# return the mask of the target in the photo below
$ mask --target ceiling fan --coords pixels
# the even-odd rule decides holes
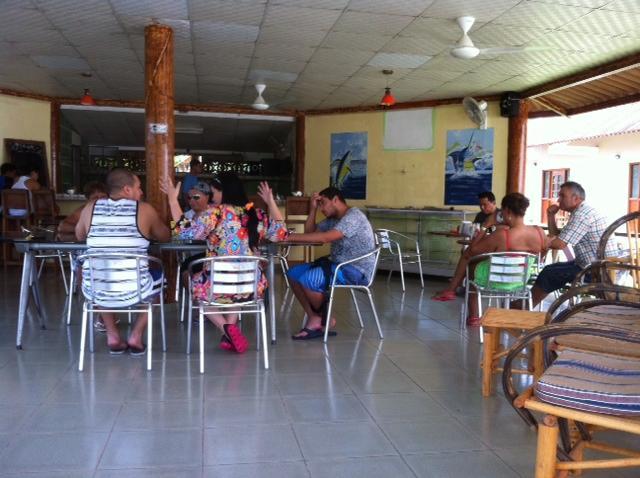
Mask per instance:
[[[477,48],[467,34],[475,22],[475,17],[471,16],[462,16],[455,19],[463,34],[454,47],[450,51],[451,55],[460,59],[471,59],[476,57],[481,54],[490,54],[497,55],[502,54],[517,53],[525,51],[542,50],[547,49],[543,47],[533,47],[525,46],[507,47]]]
[[[257,110],[263,111],[268,109],[270,105],[266,102],[262,95],[266,88],[266,84],[262,83],[256,83],[255,87],[258,94],[251,107]]]

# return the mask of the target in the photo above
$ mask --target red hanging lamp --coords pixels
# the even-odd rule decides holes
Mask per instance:
[[[387,85],[385,88],[385,93],[380,101],[380,105],[386,107],[393,106],[396,102],[395,98],[391,92],[391,88],[388,85],[388,79],[387,81]],[[381,72],[386,76],[393,74],[393,70],[388,70],[386,69]]]
[[[93,98],[90,93],[90,89],[84,89],[84,92],[82,97],[81,98],[80,103],[81,105],[90,106],[95,106],[96,104],[95,100]]]

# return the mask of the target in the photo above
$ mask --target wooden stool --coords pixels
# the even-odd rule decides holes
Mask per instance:
[[[526,310],[494,308],[488,308],[484,314],[481,322],[484,332],[483,358],[482,365],[482,396],[486,397],[492,394],[492,376],[496,373],[501,373],[503,369],[498,367],[499,361],[508,353],[500,343],[502,332],[507,332],[517,337],[525,331],[544,325],[546,313]],[[512,369],[512,373],[527,374],[533,374],[536,379],[543,372],[543,355],[541,341],[534,342],[533,350],[529,358],[529,370]]]

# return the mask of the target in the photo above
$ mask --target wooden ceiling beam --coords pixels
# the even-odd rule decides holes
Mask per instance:
[[[564,117],[568,116],[567,109],[547,99],[535,98],[531,98],[531,102],[532,101],[539,104],[548,110],[552,111]]]
[[[569,115],[579,114],[626,104],[640,101],[640,93],[635,93],[627,96],[618,98],[610,99],[600,102],[590,104],[568,110]]]
[[[586,83],[618,73],[640,67],[640,53],[636,53],[614,61],[588,69],[584,71],[542,84],[525,90],[521,92],[522,98],[532,98],[549,94]]]

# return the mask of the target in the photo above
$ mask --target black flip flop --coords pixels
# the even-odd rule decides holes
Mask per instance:
[[[324,330],[320,329],[311,329],[304,327],[306,328],[301,329],[299,333],[302,332],[306,332],[306,335],[302,336],[298,336],[294,335],[292,336],[292,340],[300,340],[298,341],[307,340],[312,340],[324,336]],[[336,336],[337,332],[333,331],[329,331],[328,336]]]
[[[112,355],[120,355],[125,353],[129,347],[125,342],[123,346],[123,344],[119,344],[115,346],[109,346],[109,353]]]
[[[143,347],[139,348],[140,347],[129,346],[129,353],[130,355],[135,357],[144,355],[146,352],[147,347],[144,344]]]

